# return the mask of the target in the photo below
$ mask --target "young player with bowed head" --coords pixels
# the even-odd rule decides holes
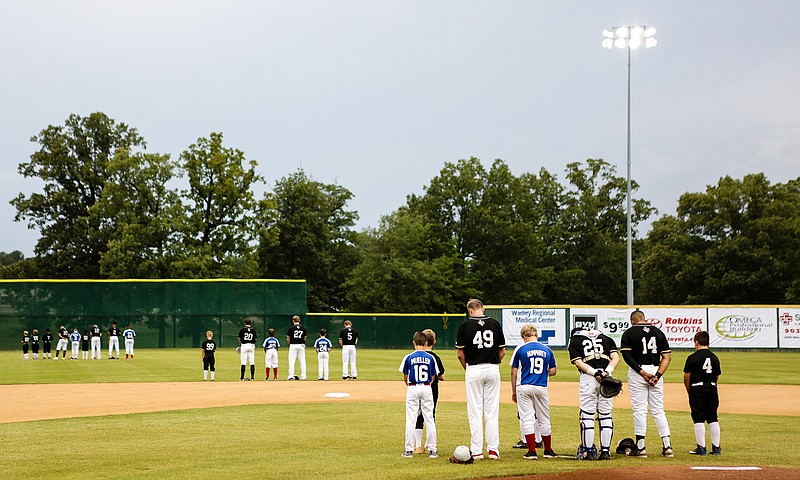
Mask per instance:
[[[257,334],[255,330],[252,326],[252,320],[248,319],[245,319],[243,328],[241,328],[238,334],[238,339],[240,346],[240,360],[241,364],[240,375],[240,381],[244,381],[246,377],[245,376],[246,367],[249,362],[250,369],[250,381],[254,381],[255,370],[254,359],[255,344],[257,339]]]
[[[112,324],[108,331],[108,351],[109,359],[119,359],[120,354],[119,341],[120,330],[118,326],[116,321],[112,321]],[[112,354],[116,350],[116,355]]]
[[[31,341],[31,338],[28,331],[24,330],[21,340],[23,355],[24,360],[28,360],[29,356],[29,349]]]
[[[579,397],[581,442],[578,453],[578,460],[610,460],[610,450],[613,434],[613,420],[612,416],[613,398],[604,398],[600,393],[600,382],[606,375],[611,375],[621,359],[613,339],[599,331],[594,329],[574,328],[571,333],[568,349],[570,360],[581,374],[579,381]],[[599,427],[601,451],[598,457],[594,443],[595,432],[595,414]]]
[[[97,324],[93,324],[90,329],[91,343],[91,359],[101,359],[101,345],[102,331]]]
[[[534,424],[538,424],[544,446],[544,458],[558,458],[558,456],[552,449],[552,430],[550,420],[550,409],[549,396],[547,388],[550,376],[556,375],[557,369],[555,358],[551,349],[538,341],[538,333],[535,326],[528,324],[521,327],[520,334],[525,343],[516,347],[511,358],[511,375],[512,401],[517,404],[519,414],[523,425],[528,451],[522,458],[529,460],[537,460]]]
[[[307,336],[307,331],[300,323],[300,317],[296,315],[292,319],[293,325],[288,329],[286,338],[289,345],[288,358],[288,376],[287,380],[306,380],[306,371],[305,344]],[[295,376],[295,363],[299,360],[300,367],[300,376]]]
[[[278,351],[280,344],[275,336],[275,330],[272,328],[268,328],[268,338],[266,338],[262,346],[264,348],[265,356],[265,380],[270,381],[270,368],[273,372],[273,376],[272,380],[277,380],[278,370]]]
[[[89,359],[89,350],[90,338],[89,331],[85,328],[81,337],[81,358],[85,360],[85,359]]]
[[[51,355],[53,336],[49,328],[47,328],[42,338],[43,347],[42,354],[42,359],[48,358],[48,359],[52,358]]]
[[[415,351],[406,355],[401,363],[399,370],[404,374],[404,381],[407,386],[406,403],[405,449],[402,455],[403,458],[412,458],[415,440],[415,429],[417,416],[422,413],[427,433],[426,447],[430,458],[437,458],[437,437],[435,424],[433,416],[433,397],[431,389],[431,381],[440,373],[435,359],[429,352],[424,351],[428,336],[421,332],[415,332],[413,339]]]
[[[40,337],[38,329],[34,328],[32,332],[31,339],[31,350],[33,359],[35,360],[39,359],[39,355]]]
[[[684,385],[688,394],[696,441],[696,448],[688,453],[695,455],[704,455],[708,453],[705,440],[705,423],[708,423],[712,445],[710,454],[715,455],[721,455],[720,445],[721,435],[718,413],[719,399],[717,384],[718,379],[721,374],[721,367],[719,359],[709,348],[709,334],[706,330],[695,334],[694,339],[695,352],[687,357],[684,368]]]
[[[634,429],[638,451],[637,456],[646,458],[645,439],[647,423],[646,419],[648,407],[653,418],[662,441],[662,456],[669,458],[675,457],[671,446],[670,431],[664,408],[664,382],[660,379],[669,366],[671,359],[671,350],[665,334],[657,327],[648,323],[643,312],[637,309],[630,316],[632,325],[623,332],[620,341],[620,353],[629,367],[627,376],[628,386],[633,413]]]
[[[356,355],[356,346],[358,342],[358,331],[353,329],[351,320],[346,320],[343,324],[344,327],[339,334],[339,342],[342,349],[342,380],[357,380]]]
[[[486,433],[486,444],[489,459],[495,460],[500,458],[499,449],[499,408],[501,379],[499,365],[505,355],[505,339],[500,324],[494,319],[485,315],[483,303],[477,299],[471,299],[467,304],[469,318],[461,324],[457,332],[455,345],[459,361],[465,370],[465,381],[468,419],[471,433],[470,448],[473,458],[477,460],[483,459],[484,421]]]
[[[203,380],[208,381],[209,372],[210,370],[210,379],[212,383],[215,379],[215,352],[217,348],[216,342],[213,339],[213,332],[210,330],[206,332],[206,340],[201,344],[201,348],[203,365]]]
[[[54,358],[58,361],[58,355],[59,351],[62,351],[62,359],[66,359],[66,353],[68,345],[69,339],[69,332],[65,326],[61,325],[59,328],[58,337],[58,342],[56,348],[56,354]]]
[[[73,327],[73,331],[69,336],[71,343],[71,359],[77,360],[79,352],[81,337],[77,327]]]
[[[421,332],[426,335],[427,341],[424,350],[433,356],[436,362],[440,374],[433,377],[431,384],[431,388],[433,400],[433,417],[435,422],[436,409],[438,398],[438,383],[445,380],[445,369],[439,356],[431,350],[436,343],[436,333],[431,329],[426,329]],[[422,441],[424,421],[424,418],[420,412],[417,418],[415,429],[415,444],[414,453],[419,454],[426,453],[424,449]]]
[[[318,360],[318,379],[327,381],[329,378],[329,359],[330,351],[333,346],[332,342],[327,338],[327,330],[323,328],[319,332],[320,337],[314,342],[314,347],[317,352]]]
[[[125,351],[125,359],[131,358],[132,360],[134,357],[134,345],[136,333],[129,324],[126,329],[123,331],[122,335],[124,339]]]

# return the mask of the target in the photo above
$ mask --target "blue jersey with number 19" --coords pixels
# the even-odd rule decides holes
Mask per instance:
[[[536,341],[531,341],[517,347],[514,351],[510,366],[518,368],[517,385],[533,385],[547,387],[549,377],[548,370],[556,367],[556,363],[553,353],[550,348]]]
[[[440,373],[436,361],[432,355],[422,350],[417,350],[405,356],[400,366],[399,371],[408,375],[408,385],[423,384],[430,384],[436,376]]]

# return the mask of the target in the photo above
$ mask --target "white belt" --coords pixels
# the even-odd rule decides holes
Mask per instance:
[[[702,386],[707,383],[705,382],[699,382],[691,384],[692,387],[698,386]],[[714,382],[708,382],[708,384],[712,386],[716,386],[716,383]]]

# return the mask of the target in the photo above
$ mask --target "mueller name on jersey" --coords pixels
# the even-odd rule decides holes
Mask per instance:
[[[419,356],[417,357],[412,357],[410,360],[411,364],[425,364],[430,365],[431,363],[432,358],[428,356]]]

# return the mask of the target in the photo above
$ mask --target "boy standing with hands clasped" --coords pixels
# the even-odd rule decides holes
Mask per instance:
[[[694,450],[689,451],[690,454],[703,456],[709,453],[706,448],[705,435],[705,423],[708,423],[712,444],[711,455],[721,455],[720,441],[721,437],[717,411],[719,403],[717,384],[721,369],[719,358],[709,349],[709,332],[700,330],[694,337],[695,352],[687,357],[684,368],[684,384],[688,394],[697,446]]]
[[[414,449],[416,421],[418,414],[422,413],[427,431],[426,447],[430,458],[438,458],[436,429],[433,414],[433,397],[431,387],[431,381],[440,373],[435,358],[428,352],[424,351],[428,338],[423,332],[415,332],[413,339],[415,351],[405,356],[398,370],[404,374],[404,381],[407,385],[406,406],[405,448],[402,458],[412,458]]]
[[[319,332],[320,337],[316,340],[314,345],[315,349],[318,353],[318,380],[329,380],[329,355],[332,348],[332,342],[327,337],[327,330],[323,328]]]

